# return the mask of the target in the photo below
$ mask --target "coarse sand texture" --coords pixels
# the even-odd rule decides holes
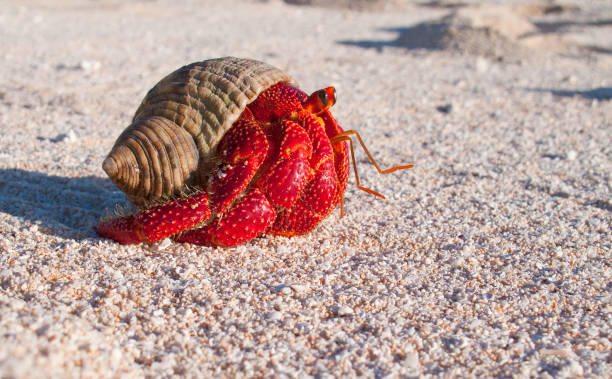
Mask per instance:
[[[546,0],[478,1],[328,1],[234,0],[228,1],[0,0],[0,378],[335,377],[609,377],[612,369],[612,7],[609,1]],[[168,241],[126,246],[98,237],[93,228],[101,218],[130,209],[128,198],[105,175],[101,164],[151,86],[184,64],[222,56],[246,57],[269,63],[290,75],[306,93],[333,85],[338,92],[333,114],[344,129],[358,130],[381,168],[414,162],[415,168],[380,176],[357,145],[356,160],[362,185],[386,195],[386,201],[357,189],[352,173],[344,197],[344,217],[338,208],[309,234],[292,238],[265,236],[234,248],[207,248]]]

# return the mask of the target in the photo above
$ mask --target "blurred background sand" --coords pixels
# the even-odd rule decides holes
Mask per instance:
[[[141,377],[266,375],[291,376],[479,376],[606,377],[611,370],[612,79],[612,5],[607,1],[347,1],[53,1],[0,1],[0,351],[1,377]],[[216,249],[169,243],[125,247],[97,237],[92,229],[99,218],[127,201],[101,171],[101,162],[149,88],[170,71],[190,62],[226,55],[249,57],[268,62],[290,73],[307,93],[332,84],[339,90],[333,113],[344,128],[358,129],[382,167],[413,162],[417,168],[380,177],[359,150],[357,164],[364,184],[388,196],[385,202],[356,189],[352,177],[345,196],[345,217],[335,212],[310,234],[290,239],[266,236],[238,248]]]

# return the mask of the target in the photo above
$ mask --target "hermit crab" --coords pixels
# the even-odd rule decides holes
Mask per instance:
[[[224,57],[186,65],[165,77],[149,91],[136,112],[132,122],[119,137],[103,164],[103,169],[137,209],[137,213],[101,220],[96,229],[98,234],[125,244],[151,242],[169,237],[179,242],[216,246],[236,246],[265,233],[287,236],[300,235],[310,231],[342,201],[349,174],[349,145],[352,153],[351,135],[356,137],[380,173],[387,173],[413,166],[407,165],[381,170],[368,152],[357,132],[351,130],[343,131],[328,110],[336,101],[335,89],[331,86],[308,95],[300,90],[291,77],[271,65],[250,59]],[[357,187],[383,198],[379,193],[361,186],[355,169]]]

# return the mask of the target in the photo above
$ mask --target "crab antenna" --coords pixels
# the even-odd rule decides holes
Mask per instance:
[[[358,132],[354,130],[347,130],[335,136],[331,141],[332,145],[343,141],[348,141],[350,147],[353,166],[357,187],[362,190],[373,195],[380,197],[385,200],[385,198],[382,194],[360,185],[354,154],[354,150],[351,135],[355,135],[370,160],[374,165],[380,174],[387,174],[395,171],[415,167],[411,164],[407,165],[397,166],[384,170],[380,168],[366,147]],[[341,208],[341,218],[343,214],[343,197],[342,195]]]

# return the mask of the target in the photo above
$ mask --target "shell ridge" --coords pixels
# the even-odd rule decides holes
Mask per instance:
[[[162,178],[164,185],[163,193],[161,197],[167,198],[177,191],[181,191],[183,185],[191,182],[192,177],[191,173],[196,170],[199,159],[199,155],[196,143],[188,131],[163,117],[155,116],[147,120],[149,127],[159,136],[160,142],[164,144],[159,151],[161,156],[165,154],[169,167],[167,171],[168,176],[171,172],[173,177],[166,177],[166,172],[162,172]]]
[[[150,173],[151,167],[151,162],[148,150],[146,147],[147,142],[146,138],[139,129],[139,125],[137,125],[132,134],[127,141],[127,146],[132,152],[136,158],[136,162],[139,163],[139,178],[132,178],[136,185],[132,185],[136,190],[133,196],[145,197],[150,195],[151,181]]]
[[[150,130],[155,137],[156,143],[156,147],[162,168],[161,175],[162,180],[161,183],[162,184],[160,196],[166,193],[171,193],[174,188],[175,178],[177,170],[172,163],[175,160],[171,157],[177,155],[176,143],[168,143],[173,142],[166,128],[167,128],[166,124],[162,122],[160,118],[151,118],[150,121],[151,125]]]
[[[150,175],[152,184],[150,190],[153,197],[161,197],[164,192],[164,187],[167,185],[165,176],[169,169],[168,157],[164,145],[161,141],[157,132],[158,127],[154,122],[142,123],[141,132],[145,135],[149,142],[148,147],[150,147],[149,154],[151,165]]]
[[[150,104],[151,110],[143,113],[137,117],[135,121],[139,121],[151,117],[158,116],[167,118],[178,125],[182,125],[189,120],[195,123],[199,123],[198,115],[193,108],[174,100],[162,99],[160,99]]]

